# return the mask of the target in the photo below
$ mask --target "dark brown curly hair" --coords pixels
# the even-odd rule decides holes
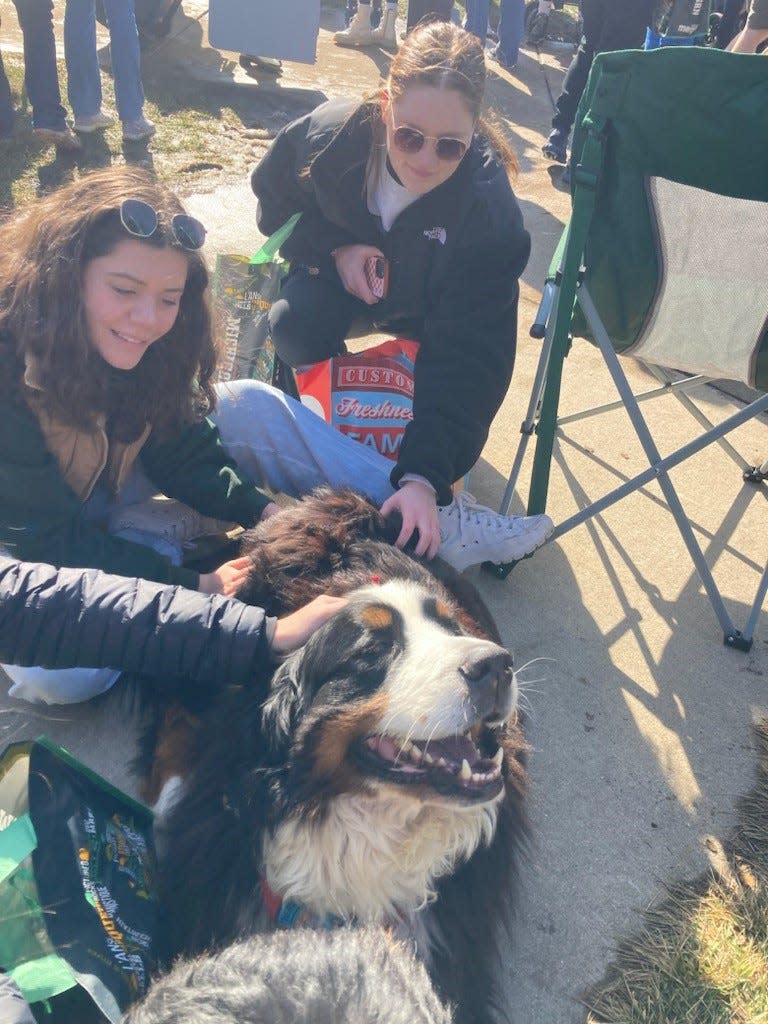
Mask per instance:
[[[199,252],[181,249],[170,228],[172,217],[185,212],[179,200],[145,169],[126,166],[95,171],[32,204],[0,227],[0,392],[10,399],[24,397],[24,358],[31,354],[40,366],[43,407],[49,414],[80,429],[92,429],[99,414],[107,415],[112,435],[126,441],[138,436],[147,422],[164,434],[209,413],[215,406],[213,383],[216,355],[207,296],[208,272]],[[89,343],[82,293],[83,273],[91,260],[108,255],[118,243],[132,237],[121,224],[119,207],[126,198],[142,199],[158,213],[158,227],[151,237],[139,241],[158,248],[173,247],[184,253],[189,268],[174,327],[146,351],[136,369],[115,390],[115,373]]]

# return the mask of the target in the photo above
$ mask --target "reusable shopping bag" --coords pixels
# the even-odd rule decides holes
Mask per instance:
[[[685,40],[699,40],[706,37],[712,5],[711,0],[658,0],[652,12],[650,28],[657,37]]]
[[[9,745],[0,758],[0,969],[12,977],[29,1003],[48,1003],[52,1021],[92,1018],[95,1006],[104,1020],[117,1024],[124,1009],[145,992],[154,965],[153,938],[156,928],[157,900],[153,887],[156,871],[151,812],[105,781],[44,735],[35,739]],[[76,1013],[70,1008],[78,986],[88,1012]],[[56,1013],[65,1004],[70,1007],[67,1012]]]
[[[272,304],[278,296],[283,278],[290,265],[279,257],[278,252],[301,216],[297,212],[269,238],[252,257],[227,254],[217,254],[212,289],[214,332],[221,351],[216,380],[255,379],[281,386],[276,378],[279,367],[269,330],[268,315]]]
[[[356,354],[346,353],[313,365],[295,374],[301,401],[338,430],[357,441],[374,448],[395,462],[404,432],[413,415],[414,365],[419,345],[411,339],[393,338]]]

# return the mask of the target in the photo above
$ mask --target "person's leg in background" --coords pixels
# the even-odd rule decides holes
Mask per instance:
[[[453,0],[408,0],[407,30],[408,32],[424,19],[450,21],[453,8]]]
[[[489,53],[504,68],[511,70],[516,67],[519,56],[519,49],[525,33],[525,0],[501,0],[500,7],[500,16],[498,28],[498,43]]]
[[[80,131],[92,120],[101,116],[102,92],[100,71],[97,51],[95,5],[94,0],[66,0],[64,22],[64,44],[68,83],[68,97],[75,116],[75,125]]]
[[[53,0],[13,0],[23,36],[26,90],[32,110],[33,133],[43,141],[52,142],[63,149],[73,150],[79,148],[79,141],[66,124],[66,111],[61,102],[53,27]]]
[[[560,163],[567,163],[568,140],[580,99],[585,87],[595,52],[595,41],[592,35],[587,35],[586,26],[587,20],[585,15],[585,28],[577,51],[564,77],[560,93],[555,103],[555,112],[552,122],[552,129],[542,149],[545,156]],[[590,0],[585,0],[583,7],[587,8],[591,6]]]
[[[110,51],[117,109],[123,128],[123,138],[129,141],[138,141],[149,138],[155,131],[155,125],[143,116],[144,96],[141,74],[141,53],[135,11],[135,0],[103,0],[110,34]]]
[[[490,6],[490,0],[467,0],[466,9],[466,17],[463,28],[477,37],[483,45],[487,37]]]
[[[13,100],[10,86],[3,63],[2,54],[0,54],[0,139],[10,137],[12,133],[15,119],[15,111],[13,105]]]
[[[542,149],[544,155],[560,163],[566,163],[568,139],[595,54],[604,51],[642,47],[654,0],[582,0],[583,34],[580,45],[564,79],[561,92],[556,102],[551,132]]]
[[[347,28],[334,34],[334,42],[338,45],[352,47],[360,47],[375,45],[379,42],[375,33],[380,27],[383,31],[386,27],[384,21],[386,12],[382,10],[382,0],[376,0],[372,3],[363,3],[356,0],[348,0],[345,13]],[[391,25],[394,32],[394,18]]]

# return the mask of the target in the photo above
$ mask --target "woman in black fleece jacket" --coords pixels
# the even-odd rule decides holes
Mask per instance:
[[[107,668],[151,675],[159,680],[182,677],[209,685],[254,685],[265,679],[275,657],[301,646],[311,633],[346,603],[345,599],[322,595],[298,611],[277,620],[266,617],[262,609],[251,607],[233,598],[199,593],[185,587],[108,574],[94,569],[55,568],[47,564],[22,562],[0,555],[0,662],[21,666],[40,666],[48,669]]]

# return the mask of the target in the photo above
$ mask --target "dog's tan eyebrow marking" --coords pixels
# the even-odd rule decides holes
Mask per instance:
[[[384,605],[377,604],[367,606],[362,612],[361,617],[363,624],[373,630],[380,630],[389,628],[393,625],[394,617],[391,609]]]
[[[424,602],[424,610],[426,615],[431,618],[435,619],[442,625],[454,631],[459,629],[455,612],[451,606],[441,599],[437,598],[427,598]]]

